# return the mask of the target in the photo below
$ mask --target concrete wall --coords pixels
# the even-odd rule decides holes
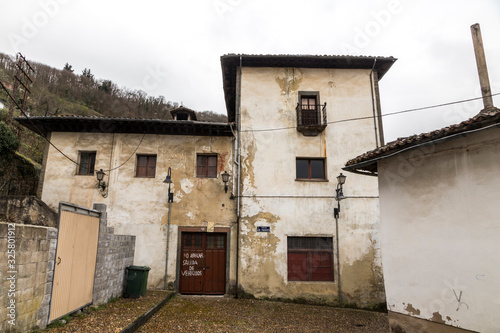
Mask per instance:
[[[106,303],[112,298],[123,296],[126,286],[126,267],[133,265],[135,244],[135,236],[125,235],[114,235],[114,228],[107,227],[107,219],[106,206],[102,204],[95,204],[93,209],[101,211],[98,246],[93,294],[93,304],[98,305]]]
[[[172,170],[172,189],[174,193],[171,216],[168,280],[172,287],[177,276],[176,270],[178,230],[179,226],[202,227],[214,222],[215,227],[235,227],[235,204],[224,191],[224,187],[221,178],[196,178],[196,153],[217,153],[219,157],[219,166],[218,175],[225,170],[232,174],[232,139],[228,137],[207,137],[151,135],[133,134],[69,133],[51,133],[51,141],[76,162],[79,151],[97,151],[95,169],[114,170],[106,172],[105,180],[109,185],[108,197],[103,198],[96,188],[96,177],[76,175],[77,167],[52,148],[49,148],[44,175],[42,198],[49,206],[56,207],[61,200],[88,207],[95,203],[107,204],[108,209],[108,225],[114,228],[116,233],[136,236],[136,247],[134,257],[134,265],[150,266],[148,285],[152,288],[163,288],[164,282],[168,212],[167,194],[168,185],[163,183],[170,166]],[[156,178],[135,178],[136,154],[157,154]],[[235,282],[235,247],[231,251],[230,280]],[[231,232],[231,244],[235,244],[236,232]]]
[[[381,235],[384,275],[389,311],[405,315],[409,318],[418,318],[479,332],[500,332],[500,281],[498,248],[500,233],[500,225],[498,221],[498,199],[500,195],[500,180],[498,169],[500,162],[500,131],[496,128],[472,134],[463,135],[441,144],[418,148],[381,161],[378,165],[381,202]]]
[[[373,116],[369,70],[266,68],[242,68],[241,96],[242,128],[242,181],[240,286],[242,290],[258,297],[306,298],[314,301],[336,303],[338,296],[337,273],[335,268],[335,282],[287,282],[287,236],[333,236],[335,250],[335,222],[333,214],[335,190],[338,176],[345,162],[356,151],[365,151],[375,148],[375,132],[373,119],[334,123],[346,119]],[[370,306],[385,300],[381,270],[380,246],[378,236],[379,220],[377,179],[349,174],[344,189],[344,194],[350,198],[342,201],[339,228],[343,303],[355,303],[359,306]],[[319,91],[321,104],[327,103],[327,116],[329,124],[320,135],[312,137],[306,137],[296,129],[296,108],[299,91]],[[328,182],[296,181],[296,157],[325,157]],[[256,232],[256,226],[271,226],[271,233]]]
[[[36,327],[44,328],[47,324],[51,294],[57,236],[57,229],[49,227],[0,222],[0,281],[0,319],[0,332],[27,332]]]

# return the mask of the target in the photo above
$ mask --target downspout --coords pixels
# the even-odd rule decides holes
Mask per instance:
[[[377,116],[376,112],[374,91],[373,75],[373,71],[375,67],[377,59],[375,57],[374,61],[370,74],[370,87],[372,99],[372,107],[373,113],[374,127],[376,143],[376,148],[380,147],[379,146],[378,132],[377,125]]]
[[[239,66],[237,88],[238,92],[237,97],[237,113],[236,117],[237,125],[237,176],[238,177],[237,182],[237,228],[236,251],[236,297],[238,297],[239,291],[239,268],[240,228],[240,216],[241,194],[241,133],[241,87],[242,65],[242,56],[240,56],[240,62]]]

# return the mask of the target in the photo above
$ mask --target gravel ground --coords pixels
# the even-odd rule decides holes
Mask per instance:
[[[100,306],[95,309],[90,309],[84,313],[83,312],[79,315],[72,315],[70,321],[63,326],[50,328],[43,331],[52,333],[59,332],[97,332],[101,333],[108,332],[119,332],[130,324],[136,319],[145,313],[157,304],[167,296],[169,292],[161,291],[152,291],[148,290],[145,296],[137,299],[127,298],[121,298],[113,302]]]
[[[172,299],[145,324],[136,332],[354,332],[385,333],[390,331],[386,314],[381,313],[347,309],[342,309],[324,306],[317,306],[254,300],[241,300],[219,297],[177,296]]]

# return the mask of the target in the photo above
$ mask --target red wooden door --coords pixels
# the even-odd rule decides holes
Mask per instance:
[[[183,232],[181,239],[181,262],[179,292],[186,294],[225,294],[226,270],[226,234],[220,233],[199,233]]]

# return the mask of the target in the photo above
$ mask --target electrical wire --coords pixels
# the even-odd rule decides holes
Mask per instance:
[[[6,92],[11,100],[21,112],[24,116],[38,132],[43,139],[45,140],[60,153],[67,159],[78,166],[81,166],[81,164],[75,161],[67,155],[62,151],[47,138],[43,134],[43,133],[33,122],[30,118],[19,105],[1,81],[0,84],[2,87]],[[120,165],[114,168],[107,170],[102,170],[109,172],[117,169],[121,167],[129,161],[135,154],[138,149],[142,143],[146,133],[143,133],[143,135],[140,142],[132,154],[128,157],[126,161]]]
[[[396,115],[406,113],[425,110],[435,108],[457,104],[481,99],[484,97],[473,98],[467,99],[451,102],[416,108],[388,113],[375,116],[378,118]],[[15,104],[17,107],[30,122],[34,128],[38,131],[43,138],[59,152],[65,157],[76,165],[80,166],[80,164],[76,162],[68,156],[57,147],[49,140],[47,139],[26,114],[14,99],[2,82],[0,81],[1,86],[7,93],[10,98]],[[241,132],[266,132],[284,130],[292,129],[296,129],[296,127],[282,127],[278,128],[260,129],[255,129],[241,130]],[[333,124],[353,121],[371,119],[375,117],[369,116],[364,117],[359,117],[327,122],[327,124]],[[121,167],[128,162],[138,149],[142,143],[146,133],[144,133],[139,144],[131,155],[127,159],[124,163],[114,168],[107,170],[102,171],[112,171],[117,169]],[[500,95],[500,93],[490,94],[489,97]],[[234,134],[232,127],[231,126],[231,130]]]
[[[388,113],[376,116],[376,118],[380,118],[390,116],[406,113],[418,111],[440,107],[452,105],[481,99],[484,97],[476,97],[478,98],[473,98],[451,102],[423,107],[416,108]],[[240,132],[263,132],[283,130],[292,129],[296,129],[296,127],[279,127],[281,128],[258,129],[253,129],[243,130]],[[334,121],[327,122],[326,124],[333,124],[354,121],[360,120],[373,119],[373,116],[362,117],[352,118]],[[500,95],[500,93],[495,93],[485,97],[491,97],[495,96]]]

